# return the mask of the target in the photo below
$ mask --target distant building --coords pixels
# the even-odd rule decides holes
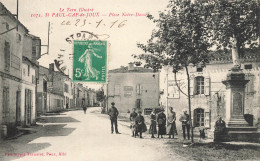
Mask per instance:
[[[216,53],[216,58],[212,58],[209,64],[204,67],[200,66],[195,67],[191,66],[188,68],[190,75],[190,82],[191,106],[191,115],[194,127],[204,127],[214,129],[215,122],[218,116],[222,116],[223,120],[226,117],[225,110],[227,101],[226,94],[226,86],[221,82],[226,79],[228,71],[233,66],[231,57],[231,53],[224,53],[220,54]],[[246,52],[242,59],[242,68],[247,80],[249,80],[246,86],[245,93],[245,103],[244,101],[245,109],[244,114],[254,115],[252,120],[254,125],[259,125],[260,121],[260,58],[259,51],[254,52]],[[176,85],[174,75],[170,67],[168,71],[168,79],[167,76],[167,71],[165,67],[160,74],[160,84],[161,96],[160,103],[164,106],[172,106],[177,115],[177,121],[185,108],[188,112],[188,98],[180,91]],[[187,78],[185,70],[178,72],[176,78],[180,88],[183,92],[187,94]],[[167,93],[167,81],[168,83],[168,96]],[[181,124],[178,120],[177,124]]]
[[[80,83],[74,83],[74,92],[75,90],[74,96],[74,100],[75,106],[76,108],[80,108],[84,105],[88,106],[88,102],[87,87],[85,87]]]
[[[135,67],[133,63],[129,63],[129,67],[123,67],[109,71],[108,86],[104,91],[107,97],[108,97],[107,106],[110,107],[112,102],[115,102],[116,106],[120,112],[127,112],[133,108],[137,108],[137,110],[144,111],[147,115],[151,110],[151,108],[158,108],[159,102],[159,73],[157,72],[154,73],[151,69],[148,69],[140,67]]]
[[[62,110],[66,108],[66,104],[68,103],[68,109],[71,103],[70,102],[73,98],[71,79],[66,75],[65,74],[58,71],[55,71],[54,67],[54,63],[53,63],[49,65],[49,69],[42,66],[40,66],[39,71],[39,83],[37,86],[37,108],[38,114],[53,111],[58,111]]]
[[[93,89],[88,89],[87,94],[88,92],[88,106],[92,107],[95,106],[96,106],[97,100],[96,95],[96,91]]]

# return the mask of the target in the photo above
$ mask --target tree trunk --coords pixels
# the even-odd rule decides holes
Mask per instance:
[[[194,142],[193,135],[193,128],[191,118],[191,104],[190,89],[190,78],[188,70],[188,66],[186,64],[185,66],[186,72],[188,83],[188,97],[189,111],[189,119],[191,131],[191,138],[192,144]]]

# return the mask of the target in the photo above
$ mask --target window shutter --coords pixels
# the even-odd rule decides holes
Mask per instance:
[[[205,84],[204,90],[204,94],[207,96],[211,95],[210,94],[210,78],[209,77],[205,77],[204,81],[205,79],[204,86]]]
[[[210,112],[205,112],[204,125],[206,128],[210,128]]]
[[[196,79],[194,77],[190,77],[190,95],[193,96],[194,95],[195,87],[194,89],[195,83],[194,79]]]
[[[143,86],[141,84],[140,87],[140,93],[141,95],[144,90]]]
[[[141,94],[141,86],[142,85],[138,84],[136,86],[136,92],[137,94]]]

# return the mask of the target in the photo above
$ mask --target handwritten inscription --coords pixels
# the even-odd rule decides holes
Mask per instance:
[[[96,29],[97,28],[101,26],[108,26],[110,28],[115,27],[120,28],[126,25],[127,20],[123,20],[119,21],[121,20],[109,21],[111,22],[106,21],[106,22],[102,19],[98,21],[93,22],[89,21],[86,19],[77,19],[74,21],[67,21],[65,20],[61,22],[61,25],[68,25],[66,26],[73,25],[79,27],[81,27],[91,25],[95,25]]]

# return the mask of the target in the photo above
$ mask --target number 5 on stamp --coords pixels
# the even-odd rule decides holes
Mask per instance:
[[[92,41],[76,41],[76,39],[73,43],[74,50],[73,48],[74,55],[73,58],[73,81],[87,82],[102,83],[106,83],[107,75],[107,42],[105,41],[98,41],[100,40]]]

